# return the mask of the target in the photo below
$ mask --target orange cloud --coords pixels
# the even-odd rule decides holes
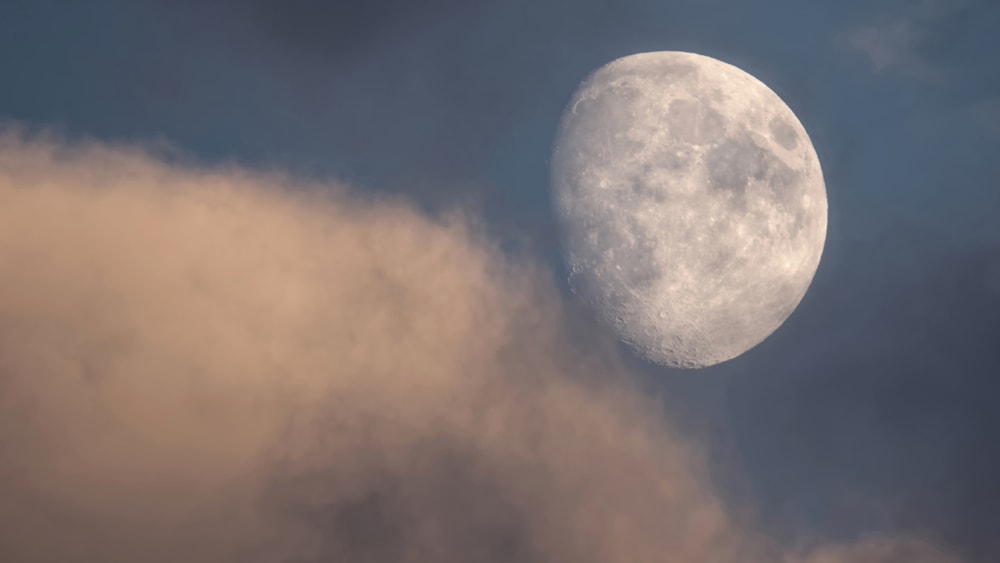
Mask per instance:
[[[849,561],[942,563],[950,559],[924,544],[883,540],[852,546],[832,546],[804,555],[782,555],[729,515],[708,482],[697,449],[671,429],[653,401],[632,390],[610,344],[569,332],[567,313],[539,264],[503,256],[463,213],[432,219],[401,200],[364,198],[341,186],[307,184],[275,173],[171,164],[138,149],[33,139],[9,132],[0,138],[0,499],[0,560],[15,562],[439,562],[495,561],[542,562],[682,561],[695,563],[782,560],[818,563]]]

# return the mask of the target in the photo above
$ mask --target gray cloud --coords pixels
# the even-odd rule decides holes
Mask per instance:
[[[928,55],[928,51],[940,49],[941,43],[951,41],[959,34],[963,19],[972,11],[977,11],[984,6],[976,0],[919,0],[893,11],[894,15],[883,18],[879,21],[858,26],[844,35],[842,39],[848,46],[866,54],[875,72],[895,72],[940,85],[946,84],[949,79],[948,69]]]
[[[894,21],[883,26],[866,26],[852,32],[845,38],[850,46],[863,52],[868,56],[874,69],[879,72],[896,71],[934,82],[942,82],[944,78],[940,71],[915,53],[916,47],[927,38],[928,33],[910,21],[904,19]]]
[[[279,45],[296,49],[303,53],[317,55],[328,61],[332,58],[343,59],[350,56],[362,54],[381,43],[389,36],[393,36],[393,41],[400,41],[398,34],[414,28],[432,24],[443,15],[451,17],[476,6],[459,0],[430,0],[419,4],[402,0],[379,0],[375,1],[347,0],[328,2],[313,0],[252,0],[245,2],[230,0],[214,0],[194,3],[188,9],[213,10],[219,11],[223,17],[243,19],[246,25],[265,32]]]

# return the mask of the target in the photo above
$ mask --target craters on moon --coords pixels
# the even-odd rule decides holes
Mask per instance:
[[[600,68],[579,87],[563,116],[552,161],[553,200],[573,289],[625,343],[651,362],[680,367],[703,367],[729,360],[751,349],[775,331],[796,308],[810,284],[822,254],[826,232],[826,193],[818,158],[801,123],[775,93],[744,71],[715,59],[689,53],[661,52],[626,56]]]

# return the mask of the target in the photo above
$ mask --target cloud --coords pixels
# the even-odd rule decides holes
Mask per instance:
[[[895,72],[932,83],[943,84],[947,81],[947,70],[925,56],[925,50],[940,40],[947,30],[948,24],[972,6],[969,0],[921,0],[915,2],[895,16],[878,22],[856,27],[841,38],[846,45],[865,54],[876,72]]]
[[[318,2],[310,0],[251,0],[247,2],[236,2],[232,0],[211,0],[207,2],[190,3],[189,9],[220,9],[224,18],[244,18],[247,25],[267,31],[277,43],[294,47],[301,52],[321,52],[324,56],[339,58],[356,54],[376,45],[388,35],[401,32],[412,26],[432,22],[442,14],[453,14],[471,6],[457,0],[431,0],[418,5],[404,0],[345,0],[337,2]]]
[[[922,541],[885,539],[783,554],[727,509],[708,481],[699,449],[670,428],[653,400],[636,393],[607,342],[570,329],[570,318],[538,264],[504,257],[461,210],[430,218],[400,199],[363,197],[342,186],[307,184],[281,174],[226,167],[204,168],[131,147],[66,142],[9,132],[0,137],[0,453],[0,560],[14,562],[240,562],[660,561],[946,562],[949,558]]]
[[[883,26],[866,26],[851,32],[847,37],[848,45],[863,52],[867,55],[874,70],[878,72],[895,71],[933,82],[942,82],[943,78],[938,70],[917,55],[914,50],[927,36],[927,32],[919,28],[912,22],[904,19],[891,22]]]

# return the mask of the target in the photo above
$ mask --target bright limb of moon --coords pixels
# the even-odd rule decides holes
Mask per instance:
[[[769,87],[739,68],[706,56],[682,52],[652,52],[627,56],[601,67],[580,85],[562,117],[552,160],[553,200],[572,288],[636,353],[653,362],[674,367],[705,367],[737,357],[766,339],[793,313],[811,284],[823,252],[827,226],[827,198],[820,162],[808,135],[790,108]]]

